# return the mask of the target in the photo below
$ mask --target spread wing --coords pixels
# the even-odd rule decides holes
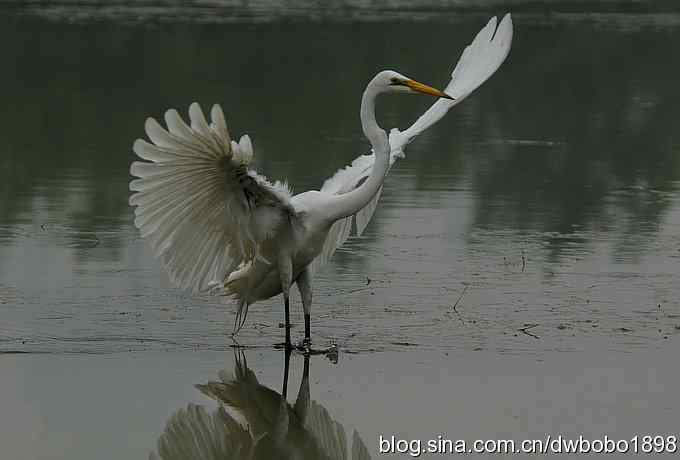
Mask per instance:
[[[451,75],[451,80],[444,91],[455,99],[440,99],[436,102],[406,130],[402,132],[395,128],[390,133],[389,139],[391,151],[390,158],[390,168],[398,158],[404,157],[404,148],[419,134],[442,118],[451,108],[462,101],[490,77],[501,66],[508,54],[511,46],[513,31],[511,16],[507,13],[498,26],[496,17],[491,18],[485,27],[481,29],[472,42],[464,50]],[[381,188],[373,199],[361,210],[356,215],[348,217],[337,222],[331,227],[322,251],[312,264],[315,271],[329,260],[333,254],[349,237],[354,223],[356,235],[361,235],[372,217],[380,196]],[[322,185],[321,191],[336,194],[346,193],[357,187],[370,176],[375,159],[374,154],[358,156],[348,167],[338,171]]]
[[[511,47],[513,35],[513,26],[511,16],[508,12],[497,27],[497,17],[491,18],[485,27],[480,30],[473,41],[464,50],[452,73],[450,82],[444,91],[455,99],[440,99],[436,102],[412,125],[402,133],[395,133],[389,137],[393,149],[401,149],[416,136],[438,121],[453,107],[461,102],[496,72],[509,53]]]
[[[152,118],[146,119],[145,130],[151,142],[138,139],[133,146],[134,153],[146,162],[132,162],[130,173],[138,178],[130,182],[131,197],[130,203],[135,209],[135,223],[143,237],[148,240],[174,283],[182,288],[197,292],[208,288],[211,281],[223,281],[237,266],[257,258],[259,245],[265,240],[273,236],[281,225],[295,215],[290,202],[291,193],[285,184],[270,182],[249,167],[253,157],[250,139],[244,135],[238,144],[231,140],[221,108],[216,104],[211,111],[212,124],[208,123],[199,105],[195,103],[189,107],[190,126],[186,124],[174,108],[165,112],[166,130]]]

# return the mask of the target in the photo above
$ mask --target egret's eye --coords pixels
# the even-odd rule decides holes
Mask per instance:
[[[390,80],[390,85],[398,85],[402,84],[400,80],[396,77],[392,77]]]

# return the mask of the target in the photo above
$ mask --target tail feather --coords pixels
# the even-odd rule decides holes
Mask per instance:
[[[224,290],[226,295],[236,298],[237,307],[233,332],[234,334],[238,333],[245,323],[247,317],[249,304],[247,301],[247,295],[249,283],[249,279],[248,275],[252,266],[252,263],[247,263],[235,271],[230,274],[224,284]]]

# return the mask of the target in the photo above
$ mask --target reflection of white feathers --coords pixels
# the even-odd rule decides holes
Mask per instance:
[[[348,444],[344,427],[332,418],[323,406],[309,398],[309,388],[308,375],[304,375],[295,405],[291,406],[282,395],[260,384],[255,375],[247,366],[244,359],[237,359],[234,375],[220,372],[220,380],[197,386],[198,390],[222,404],[212,415],[200,406],[192,405],[178,411],[172,416],[158,441],[157,452],[150,455],[151,460],[251,460],[292,459],[307,460],[367,460],[371,458],[367,448],[357,432],[353,432],[351,448]]]
[[[219,408],[211,415],[201,406],[190,404],[187,408],[178,410],[167,423],[165,430],[159,439],[157,445],[158,454],[154,452],[149,455],[150,460],[204,460],[218,459],[223,460],[252,458],[253,442],[247,431],[238,423],[222,408]]]

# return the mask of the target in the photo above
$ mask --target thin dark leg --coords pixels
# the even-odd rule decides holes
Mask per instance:
[[[290,336],[290,327],[291,329],[290,321],[289,302],[289,298],[285,296],[285,344],[287,349],[292,348],[292,344]]]
[[[287,391],[289,371],[290,360],[291,352],[290,348],[286,348],[285,350],[284,373],[283,382],[282,395],[283,399],[287,399]]]
[[[305,342],[309,343],[311,342],[310,331],[310,314],[304,314],[305,332]]]
[[[309,378],[309,369],[310,355],[305,353],[304,358],[303,378],[303,382],[306,378],[307,381]]]

